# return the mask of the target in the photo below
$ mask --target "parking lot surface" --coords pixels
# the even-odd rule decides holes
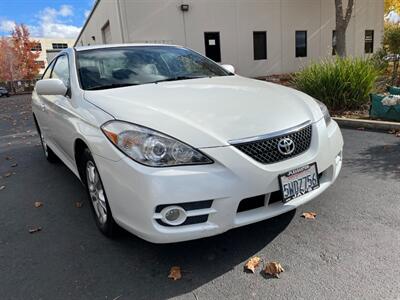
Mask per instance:
[[[299,209],[269,220],[230,231],[221,235],[201,240],[167,245],[151,244],[123,231],[116,240],[106,239],[96,228],[84,190],[79,181],[62,163],[50,165],[44,158],[31,116],[29,95],[0,98],[0,187],[4,186],[0,192],[0,299],[162,299],[176,297],[182,299],[400,299],[400,139],[391,134],[343,129],[345,144],[343,170],[337,181],[326,193]],[[254,254],[266,261],[279,261],[285,270],[280,279],[264,278],[260,273],[261,267],[253,274],[244,273],[243,266]],[[181,266],[183,278],[174,282],[167,278],[171,266]],[[316,220],[306,220],[300,217],[304,211],[317,212]],[[27,231],[32,227],[40,226],[42,231],[32,234]],[[43,207],[35,208],[35,201],[43,202]],[[77,209],[76,202],[82,202],[83,206]]]

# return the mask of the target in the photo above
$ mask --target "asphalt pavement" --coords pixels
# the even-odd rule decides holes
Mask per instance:
[[[105,238],[96,228],[85,193],[78,179],[61,163],[50,165],[44,158],[31,116],[29,95],[0,99],[0,299],[160,299],[171,298],[200,300],[205,299],[400,299],[400,139],[391,134],[347,129],[342,130],[345,141],[343,170],[336,183],[321,196],[301,208],[272,219],[233,230],[218,236],[194,241],[165,245],[151,244],[123,231],[115,241]],[[244,273],[244,263],[255,254],[264,261],[279,261],[285,270],[280,279],[266,278],[260,274],[261,266],[255,274]],[[181,266],[183,279],[174,281],[167,277],[171,266]],[[317,212],[316,220],[306,220],[300,216],[305,211]],[[41,231],[30,234],[29,229],[41,227]],[[43,202],[43,207],[35,208],[34,202]],[[83,202],[83,207],[76,207],[76,202]]]

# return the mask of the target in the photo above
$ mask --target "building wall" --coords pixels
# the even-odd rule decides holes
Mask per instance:
[[[103,44],[103,40],[102,33],[101,29],[109,22],[109,27],[110,25],[112,43],[123,43],[122,37],[121,22],[119,7],[119,0],[103,0],[98,3],[95,10],[92,14],[90,18],[90,22],[83,32],[81,38],[77,41],[76,46],[84,45],[88,45]]]
[[[332,56],[332,33],[335,28],[335,13],[334,0],[114,0],[100,0],[75,45],[101,44],[101,28],[110,21],[113,43],[132,43],[136,42],[167,43],[183,45],[205,54],[204,32],[213,31],[220,32],[222,63],[233,64],[236,68],[238,73],[247,76],[257,76],[293,72],[312,61]],[[356,0],[353,15],[347,31],[347,49],[349,55],[358,56],[364,55],[364,40],[365,30],[374,29],[374,50],[379,49],[383,31],[383,0]],[[253,31],[267,31],[267,60],[255,61],[253,55]],[[307,58],[295,58],[295,30],[307,30]],[[180,9],[180,4],[189,4],[189,11],[183,13]]]
[[[36,61],[44,62],[44,68],[40,68],[40,74],[42,74],[47,67],[51,60],[54,56],[58,49],[53,49],[53,43],[58,43],[67,44],[69,48],[70,47],[73,47],[75,40],[73,39],[62,39],[42,38],[38,38],[34,37],[32,39],[40,43],[42,49],[39,56]]]

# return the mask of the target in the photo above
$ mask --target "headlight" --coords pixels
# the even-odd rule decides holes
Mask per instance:
[[[214,162],[199,151],[173,138],[156,131],[147,128],[121,121],[111,121],[101,126],[102,131],[115,146],[125,154],[134,160],[147,166],[158,167],[198,164],[208,164]]]
[[[323,113],[324,119],[327,127],[329,125],[331,121],[331,117],[328,109],[326,105],[320,101],[315,99],[314,100],[316,101],[320,108],[322,113]]]

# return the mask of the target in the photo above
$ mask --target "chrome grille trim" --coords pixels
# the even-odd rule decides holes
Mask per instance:
[[[239,139],[231,140],[227,142],[232,145],[233,145],[252,142],[262,140],[278,137],[298,131],[311,124],[311,120],[304,122],[300,124],[286,129],[265,134],[256,136]]]
[[[232,144],[236,148],[260,163],[267,164],[275,163],[289,159],[305,152],[310,148],[312,137],[312,125],[308,121],[308,125],[304,126],[304,123],[294,128],[287,129],[279,132],[280,134],[272,136],[269,134],[262,137],[268,136],[267,138],[261,139],[257,138],[250,141]],[[283,155],[278,150],[278,143],[283,138],[290,138],[295,143],[295,150],[289,155]]]

